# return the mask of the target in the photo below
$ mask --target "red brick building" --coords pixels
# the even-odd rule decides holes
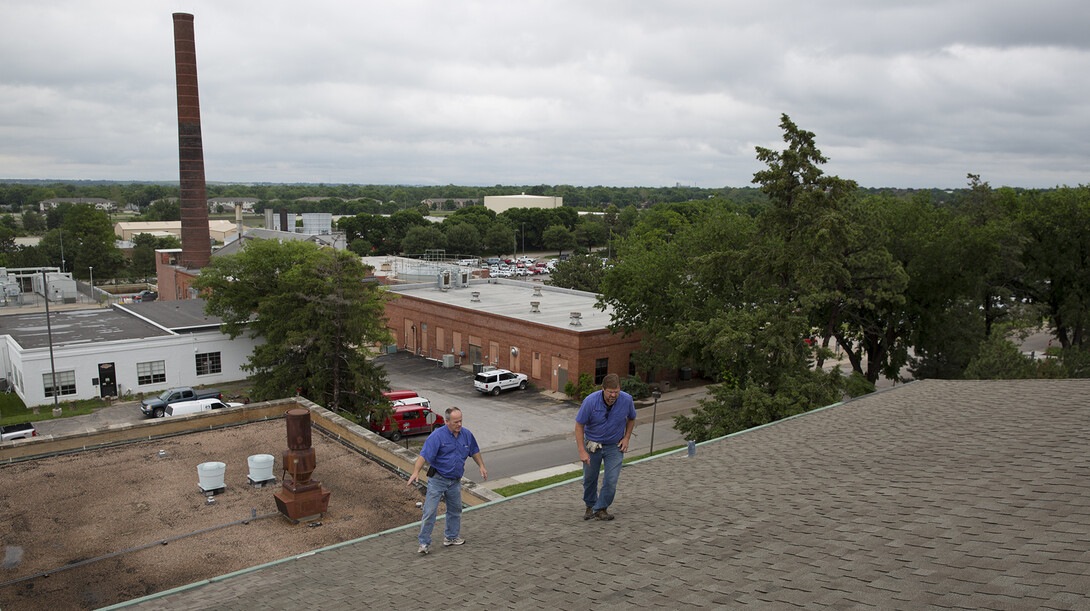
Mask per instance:
[[[630,355],[640,349],[640,337],[622,337],[609,332],[610,312],[595,309],[596,296],[591,293],[503,279],[485,279],[441,289],[437,283],[404,284],[387,287],[396,297],[385,306],[388,324],[400,348],[440,361],[444,355],[454,355],[457,363],[463,365],[480,363],[527,374],[532,384],[547,390],[562,391],[567,381],[576,382],[580,373],[590,374],[597,384],[607,373],[616,373],[623,378],[630,374]]]

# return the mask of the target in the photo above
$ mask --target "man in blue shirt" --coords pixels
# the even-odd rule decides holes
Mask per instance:
[[[459,537],[462,508],[460,480],[464,472],[466,458],[472,458],[479,467],[482,478],[487,480],[487,471],[483,463],[478,445],[472,433],[462,427],[463,414],[459,408],[448,408],[446,412],[446,425],[432,432],[426,440],[414,465],[414,470],[408,480],[409,486],[417,481],[425,461],[435,469],[435,474],[429,473],[426,497],[423,507],[423,515],[418,540],[420,554],[427,554],[431,543],[431,535],[437,515],[440,499],[445,500],[446,512],[444,546],[461,545],[466,541]]]
[[[618,374],[607,374],[602,382],[602,390],[592,393],[584,399],[576,417],[575,436],[580,458],[583,464],[583,499],[586,506],[584,519],[613,520],[614,516],[606,511],[614,499],[624,454],[627,450],[631,433],[635,425],[636,412],[631,395],[620,390],[620,380]],[[605,466],[603,483],[599,494],[598,488],[598,475],[604,461]]]

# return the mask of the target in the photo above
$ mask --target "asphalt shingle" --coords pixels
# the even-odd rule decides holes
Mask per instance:
[[[612,522],[583,521],[580,485],[567,484],[468,510],[463,517],[464,547],[435,546],[428,556],[417,556],[414,527],[135,602],[140,609],[329,609],[438,607],[554,608],[705,607],[746,604],[782,608],[1090,608],[1090,380],[1027,381],[921,381],[699,446],[695,458],[679,453],[627,466],[622,474]]]

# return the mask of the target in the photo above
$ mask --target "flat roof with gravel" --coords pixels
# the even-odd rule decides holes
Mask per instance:
[[[774,608],[1088,608],[1090,597],[1090,380],[1029,380],[1021,381],[920,381],[703,444],[690,459],[684,451],[624,467],[611,522],[584,521],[579,483],[568,483],[472,509],[463,515],[463,547],[434,546],[430,555],[416,555],[415,526],[201,583],[165,595],[134,602],[140,609],[323,609],[464,607],[571,608],[665,608],[752,605]]]

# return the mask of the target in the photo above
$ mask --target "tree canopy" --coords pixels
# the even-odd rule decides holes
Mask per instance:
[[[300,394],[331,409],[362,414],[372,406],[383,402],[381,391],[388,388],[384,371],[367,360],[374,346],[391,342],[383,316],[386,294],[377,283],[366,281],[367,268],[354,254],[319,248],[310,242],[249,241],[239,254],[214,258],[192,285],[206,297],[206,311],[223,319],[223,331],[233,337],[245,333],[263,340],[243,367],[253,375],[253,396],[260,400]]]

